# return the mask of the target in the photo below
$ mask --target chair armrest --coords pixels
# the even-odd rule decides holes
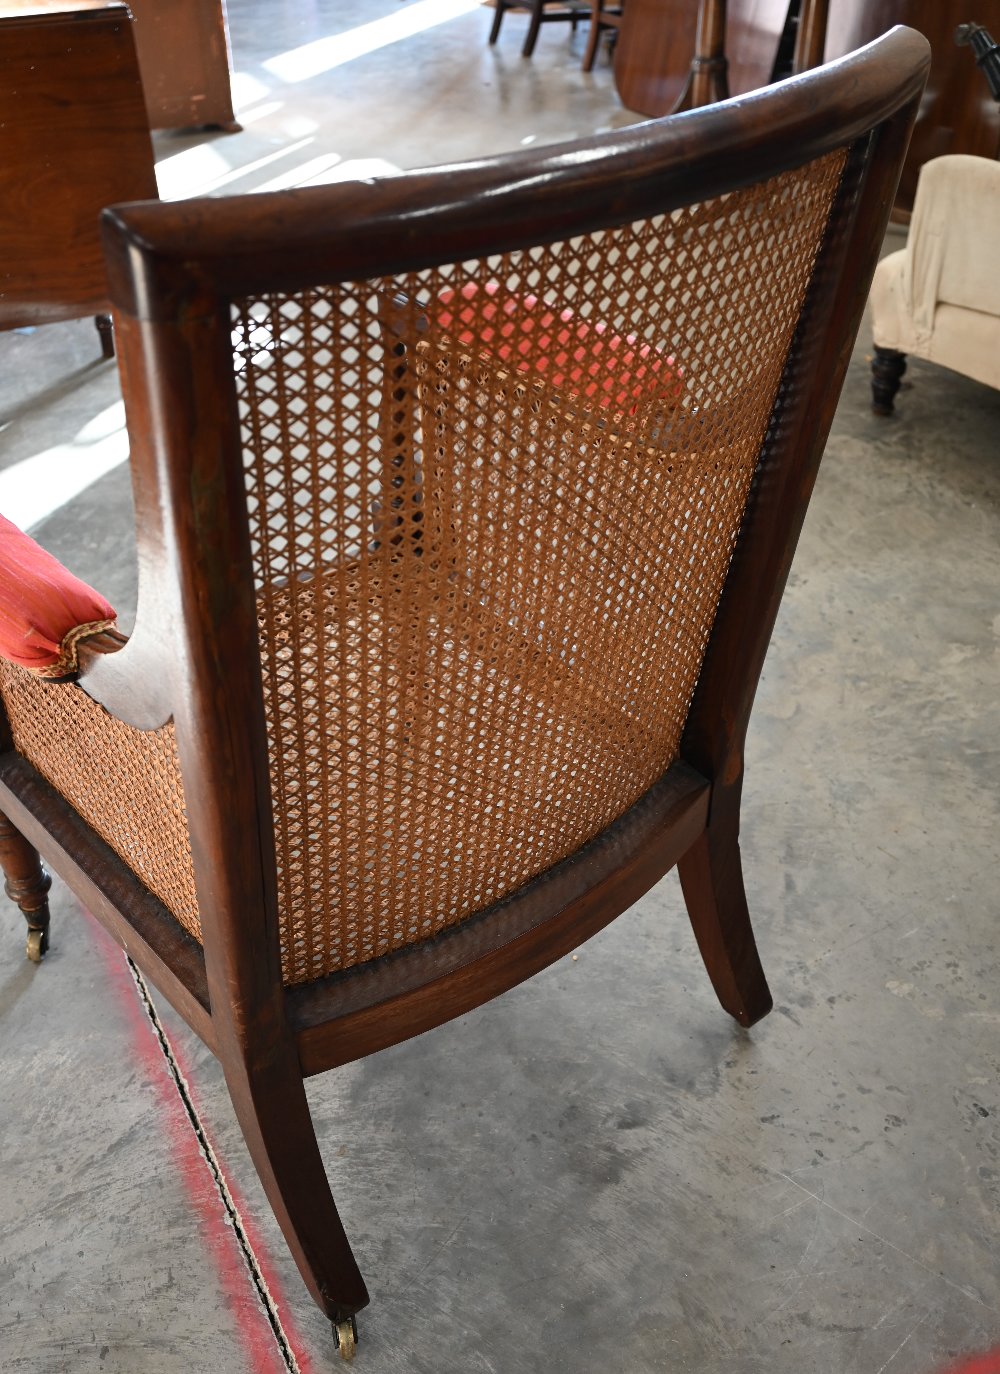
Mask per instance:
[[[78,674],[78,648],[82,641],[98,635],[104,639],[108,650],[120,648],[123,639],[114,631],[116,612],[102,595],[72,574],[55,558],[5,518],[0,516],[0,656],[32,672],[36,676],[56,681],[72,680]]]

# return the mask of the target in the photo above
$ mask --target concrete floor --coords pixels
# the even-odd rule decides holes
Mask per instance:
[[[1000,1344],[1000,947],[997,936],[999,394],[917,362],[892,422],[870,416],[861,338],[764,674],[748,748],[744,843],[747,888],[777,1010],[747,1035],[719,1011],[700,965],[673,875],[579,953],[462,1021],[309,1084],[319,1134],[345,1221],[372,1289],[356,1367],[386,1374],[696,1371],[700,1374],[932,1374],[962,1354]],[[23,962],[21,916],[0,903],[0,1253],[0,1369],[21,1374],[229,1374],[340,1367],[262,1198],[215,1062],[167,1010],[160,1010],[174,1061],[225,1176],[260,1277],[276,1305],[283,1344],[276,1338],[124,959],[57,883],[54,948],[40,969]],[[458,11],[433,1],[363,0],[352,8],[355,37],[308,50],[327,70],[302,80],[304,55],[268,69],[266,61],[346,28],[343,4],[233,0],[230,19],[245,133],[206,140],[158,136],[163,192],[239,191],[267,183],[442,161],[625,122],[605,65],[589,78],[576,69],[583,38],[548,29],[531,64],[518,58],[524,17],[509,16],[497,51],[484,47],[489,16],[478,8],[357,56],[392,33],[386,18]],[[100,364],[93,327],[86,322],[0,338],[0,507],[126,610],[135,598],[128,485],[115,365]]]

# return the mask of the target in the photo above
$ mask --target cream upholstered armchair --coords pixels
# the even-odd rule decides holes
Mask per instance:
[[[890,415],[909,354],[949,368],[991,386],[1000,385],[1000,163],[968,155],[949,155],[929,161],[921,171],[907,246],[880,261],[871,290],[875,350],[872,365],[873,410],[878,414]]]

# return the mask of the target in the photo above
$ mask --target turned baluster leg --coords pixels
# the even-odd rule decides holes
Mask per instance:
[[[907,366],[906,355],[896,350],[885,348],[875,345],[871,366],[872,408],[876,415],[887,416],[894,414],[894,399],[898,391]]]
[[[727,0],[700,0],[696,34],[696,49],[685,86],[676,104],[670,113],[674,114],[728,99],[728,64],[725,45],[727,14]]]
[[[5,874],[5,892],[20,908],[28,924],[27,955],[34,962],[40,962],[48,947],[48,932],[50,916],[47,896],[52,880],[41,863],[38,853],[5,816],[0,812],[0,866]]]

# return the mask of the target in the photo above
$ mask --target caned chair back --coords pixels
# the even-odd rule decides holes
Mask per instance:
[[[695,936],[720,1003],[746,1027],[772,1006],[749,918],[738,843],[745,735],[756,684],[871,280],[928,63],[927,43],[904,29],[843,62],[740,101],[554,148],[374,183],[252,197],[123,207],[105,217],[106,245],[132,452],[140,570],[137,628],[126,644],[105,630],[77,644],[80,685],[41,683],[22,666],[0,665],[0,860],[40,958],[48,920],[37,846],[220,1058],[253,1159],[300,1272],[349,1355],[368,1295],[330,1194],[302,1079],[407,1038],[483,1003],[582,943],[677,865]]]

